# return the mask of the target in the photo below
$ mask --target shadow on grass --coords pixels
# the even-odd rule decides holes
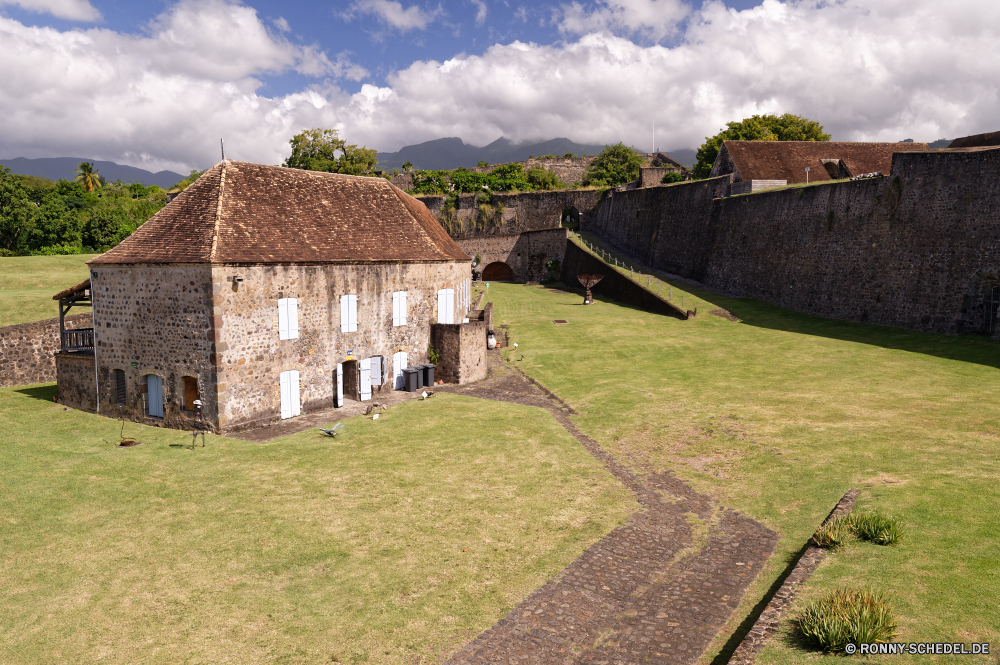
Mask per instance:
[[[42,400],[48,402],[53,402],[58,393],[58,388],[56,384],[46,384],[48,385],[35,386],[16,389],[14,392],[20,393],[32,398]]]

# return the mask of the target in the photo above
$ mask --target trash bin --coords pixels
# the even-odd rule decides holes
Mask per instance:
[[[408,392],[416,392],[419,387],[418,383],[422,372],[418,368],[408,367],[403,369],[404,379],[404,390]]]
[[[423,384],[426,386],[434,386],[434,371],[437,365],[433,364],[422,364],[423,380]]]

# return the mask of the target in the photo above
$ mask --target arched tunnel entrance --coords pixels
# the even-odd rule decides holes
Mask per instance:
[[[489,264],[483,269],[482,276],[482,281],[514,281],[514,275],[513,270],[506,262],[494,262]]]

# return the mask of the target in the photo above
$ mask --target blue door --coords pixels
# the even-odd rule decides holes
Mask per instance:
[[[164,414],[163,389],[162,378],[156,375],[146,375],[147,391],[147,397],[148,403],[147,407],[149,416],[163,418]]]

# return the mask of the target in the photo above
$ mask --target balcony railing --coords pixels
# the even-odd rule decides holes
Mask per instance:
[[[94,328],[84,328],[82,329],[67,330],[62,333],[62,351],[94,350]]]

